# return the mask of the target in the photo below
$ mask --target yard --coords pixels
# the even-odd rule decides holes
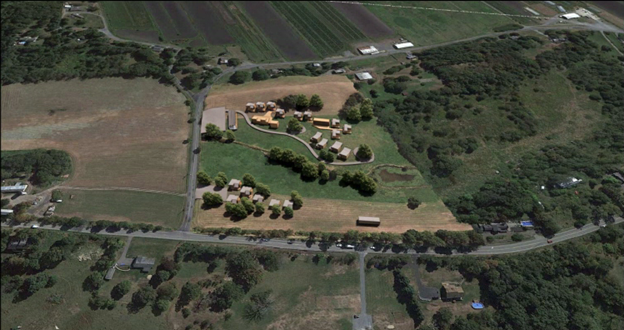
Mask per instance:
[[[183,96],[173,88],[164,86],[151,79],[138,79],[106,78],[102,79],[63,81],[24,85],[16,84],[2,87],[1,123],[2,133],[1,150],[18,150],[40,148],[52,148],[66,151],[72,156],[74,172],[67,182],[68,186],[97,188],[118,187],[127,187],[174,192],[180,192],[184,190],[187,158],[187,147],[183,142],[189,135],[188,112]]]
[[[56,209],[57,215],[69,217],[76,216],[89,220],[107,220],[149,223],[177,229],[183,214],[184,196],[131,191],[111,190],[90,191],[86,190],[71,190],[63,189],[65,196],[63,203],[58,203]],[[70,195],[75,196],[70,199]]]
[[[398,330],[403,330],[414,329],[413,322],[406,311],[406,307],[398,302],[397,295],[393,287],[394,279],[392,271],[386,270],[379,270],[374,268],[366,270],[366,285],[367,307],[367,313],[373,315],[373,321],[376,329],[387,329],[387,326],[392,325]],[[411,285],[415,287],[415,282]]]

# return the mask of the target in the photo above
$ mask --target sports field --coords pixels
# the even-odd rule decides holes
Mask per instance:
[[[113,190],[109,191],[63,190],[65,197],[62,203],[57,204],[56,211],[57,215],[69,217],[77,216],[87,220],[105,220],[150,223],[157,225],[161,225],[172,228],[177,228],[183,215],[184,197],[172,195],[142,192]],[[69,198],[73,194],[73,198]]]
[[[185,186],[187,146],[182,143],[188,137],[187,108],[183,103],[184,99],[174,88],[161,85],[156,80],[144,79],[125,80],[120,78],[63,81],[24,85],[16,84],[2,87],[1,123],[2,133],[1,150],[16,150],[40,148],[51,148],[67,151],[72,157],[75,172],[67,181],[68,186],[99,188],[114,187],[127,187],[176,192],[181,192]]]
[[[252,82],[241,85],[218,85],[213,88],[205,101],[206,109],[224,106],[228,109],[240,110],[244,111],[245,103],[250,102],[276,100],[290,94],[297,94],[302,93],[307,95],[318,94],[324,102],[324,106],[320,113],[330,115],[337,114],[349,95],[357,92],[353,86],[352,82],[344,76],[332,75],[317,77],[291,76],[257,82]]]

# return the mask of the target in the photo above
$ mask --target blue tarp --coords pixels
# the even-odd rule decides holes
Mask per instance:
[[[484,307],[482,303],[481,303],[476,302],[471,304],[473,309],[483,309]]]
[[[533,225],[532,221],[521,221],[521,226],[526,227],[533,227]]]

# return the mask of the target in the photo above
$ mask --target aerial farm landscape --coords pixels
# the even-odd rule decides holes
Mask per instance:
[[[624,329],[624,77],[624,2],[590,1],[202,1],[100,1],[82,2],[4,1],[2,7],[1,170],[2,178],[1,329],[355,329],[410,329],[433,330],[498,329]]]

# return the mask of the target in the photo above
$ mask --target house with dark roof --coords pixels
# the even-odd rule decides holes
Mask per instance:
[[[148,273],[154,265],[155,263],[155,259],[153,258],[149,258],[141,256],[137,256],[133,261],[131,267],[137,269],[141,269],[141,272]]]

